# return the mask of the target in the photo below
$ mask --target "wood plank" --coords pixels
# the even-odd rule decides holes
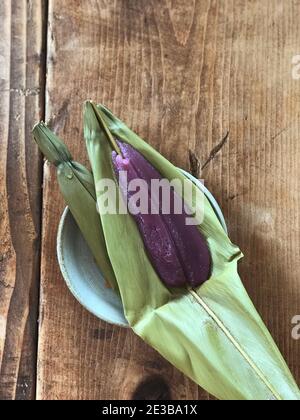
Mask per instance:
[[[38,292],[40,233],[41,181],[41,158],[31,139],[31,128],[34,122],[43,115],[44,105],[44,79],[43,34],[42,30],[45,11],[44,2],[33,0],[29,2],[12,0],[0,3],[0,15],[1,36],[0,45],[0,137],[1,150],[0,159],[0,200],[1,204],[0,215],[0,235],[1,239],[0,248],[0,399],[31,399],[35,397],[37,333]]]
[[[300,380],[300,346],[291,339],[291,319],[299,310],[299,214],[297,206],[299,195],[298,142],[299,84],[291,78],[291,58],[297,53],[299,9],[295,2],[279,2],[272,0],[250,2],[215,0],[181,2],[177,1],[139,0],[59,1],[49,0],[50,33],[48,49],[47,116],[53,127],[66,141],[76,159],[87,162],[82,135],[81,106],[85,98],[92,98],[107,105],[136,131],[178,166],[194,169],[197,155],[203,164],[229,129],[231,137],[202,172],[207,184],[223,207],[232,238],[244,250],[246,257],[241,264],[241,273],[250,294],[278,343],[298,381]],[[108,399],[136,397],[136,388],[144,395],[152,391],[151,380],[159,384],[157,398],[170,392],[172,398],[185,399],[192,398],[205,399],[209,396],[172,367],[130,332],[105,324],[86,312],[70,295],[60,276],[55,254],[56,231],[63,204],[58,191],[53,168],[45,163],[44,186],[41,314],[37,395],[39,399]],[[150,380],[142,390],[138,386],[146,379]]]

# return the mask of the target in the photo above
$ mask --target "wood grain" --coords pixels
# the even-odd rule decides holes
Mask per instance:
[[[277,1],[193,0],[182,2],[175,0],[113,0],[65,1],[49,0],[48,65],[46,114],[56,132],[64,138],[77,160],[87,161],[82,135],[81,107],[84,100],[90,98],[104,103],[175,164],[189,169],[191,156],[192,169],[202,166],[195,163],[195,155],[204,164],[214,151],[218,151],[202,173],[207,185],[223,207],[233,241],[239,244],[246,256],[240,267],[241,274],[252,298],[275,338],[299,384],[300,381],[300,346],[291,337],[291,318],[300,311],[299,204],[299,142],[300,82],[292,79],[292,57],[298,53],[300,4],[296,1]],[[63,206],[57,187],[53,168],[45,163],[44,174],[41,309],[38,364],[37,399],[131,399],[145,380],[153,378],[160,383],[160,393],[166,395],[166,384],[173,399],[204,399],[209,397],[130,332],[98,321],[75,302],[63,282],[57,266],[55,248],[57,225]],[[230,138],[219,151],[218,146],[228,130]]]
[[[45,9],[43,1],[5,1],[0,3],[0,23],[1,29],[0,52],[0,140],[1,147],[0,162],[0,200],[1,204],[0,215],[0,235],[1,239],[0,248],[0,399],[31,399],[35,397],[38,294],[41,185],[41,160],[30,134],[33,123],[42,116],[44,107],[43,31],[42,31]]]

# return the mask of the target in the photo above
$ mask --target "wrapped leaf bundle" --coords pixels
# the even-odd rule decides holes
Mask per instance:
[[[117,290],[117,285],[115,277],[107,252],[102,226],[99,222],[99,217],[96,206],[96,195],[93,175],[84,166],[79,163],[74,161],[69,151],[64,143],[42,122],[41,122],[33,128],[33,136],[40,149],[49,162],[55,165],[57,169],[57,177],[61,192],[95,259],[105,278],[114,289]]]
[[[109,179],[118,185],[118,174],[121,169],[125,169],[131,178],[140,177],[148,183],[154,178],[178,179],[184,182],[185,177],[179,170],[141,139],[107,109],[87,102],[84,114],[84,133],[93,174],[74,161],[63,143],[42,123],[34,128],[34,137],[45,156],[56,165],[60,188],[98,264],[106,278],[120,295],[127,320],[134,331],[180,370],[217,398],[225,400],[300,400],[300,392],[281,354],[243,287],[237,271],[237,264],[242,255],[240,249],[232,243],[223,229],[208,200],[204,197],[204,219],[202,224],[191,229],[187,238],[182,221],[173,214],[149,220],[159,225],[164,233],[158,239],[157,248],[165,240],[169,247],[172,269],[148,237],[148,231],[141,226],[140,215],[97,213],[95,201],[101,197],[96,187],[102,179]],[[199,264],[195,260],[195,249],[198,249]],[[192,209],[195,203],[191,201],[186,203]],[[125,201],[130,197],[124,193]],[[186,243],[189,236],[191,244]],[[159,198],[156,203],[160,208]]]
[[[115,274],[123,304],[126,317],[133,330],[179,369],[201,386],[219,399],[252,400],[300,400],[300,392],[281,354],[243,287],[237,271],[237,262],[243,256],[238,247],[234,246],[224,231],[208,200],[205,199],[204,221],[198,228],[209,247],[212,263],[210,279],[198,287],[169,288],[159,276],[141,233],[138,223],[131,214],[100,214],[108,254]],[[169,180],[178,179],[185,181],[180,171],[142,140],[108,110],[104,107],[87,102],[85,106],[84,121],[84,133],[96,186],[101,179],[109,178],[118,182],[115,171],[121,163],[120,159],[118,164],[113,149],[121,155],[120,144],[127,144],[147,160],[160,176]],[[140,167],[139,177],[147,176]],[[194,203],[187,203],[192,208]]]

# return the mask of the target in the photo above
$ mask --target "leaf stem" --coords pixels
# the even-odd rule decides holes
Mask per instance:
[[[258,367],[248,355],[241,346],[231,333],[226,327],[223,323],[213,311],[206,303],[197,293],[194,289],[189,289],[190,293],[194,298],[202,307],[216,323],[227,337],[234,346],[241,354],[264,384],[270,391],[276,399],[280,401],[284,399],[281,397],[269,382],[268,380]]]

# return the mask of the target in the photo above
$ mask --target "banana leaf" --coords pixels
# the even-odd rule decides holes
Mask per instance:
[[[175,366],[211,394],[222,400],[300,400],[300,392],[281,354],[244,288],[237,271],[237,264],[242,256],[240,249],[232,243],[223,229],[208,200],[205,199],[204,222],[198,227],[209,244],[213,262],[212,274],[208,281],[196,289],[169,289],[161,281],[151,264],[144,248],[143,241],[131,214],[100,214],[100,218],[107,250],[116,278],[127,320],[135,333],[148,343]],[[112,136],[131,145],[137,150],[166,178],[170,180],[177,178],[183,181],[183,176],[179,170],[133,132],[107,109],[101,105],[97,106],[87,101],[84,112],[84,133],[88,152],[96,185],[100,179],[109,178],[116,181],[111,161],[111,154],[113,149]]]
[[[40,149],[49,162],[55,165],[57,169],[57,177],[60,189],[64,198],[92,253],[105,278],[114,289],[118,291],[116,279],[107,252],[102,226],[99,222],[99,216],[97,211],[95,186],[93,176],[89,170],[79,163],[74,161],[69,151],[64,143],[42,122],[33,127],[33,136]]]

